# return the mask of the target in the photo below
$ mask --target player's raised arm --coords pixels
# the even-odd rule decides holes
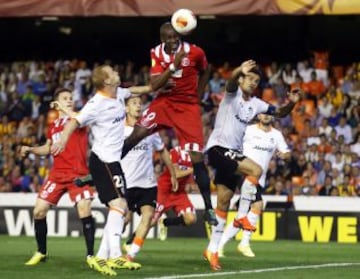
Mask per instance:
[[[50,154],[51,141],[49,138],[44,145],[40,146],[31,147],[29,146],[21,146],[20,149],[20,153],[21,157],[24,157],[30,153],[34,153],[33,154],[42,156]]]
[[[235,93],[238,89],[238,84],[239,86],[238,80],[241,75],[245,75],[252,69],[256,66],[256,62],[253,60],[248,60],[244,62],[238,67],[233,70],[231,78],[227,81],[226,88],[226,92],[231,93]]]
[[[284,117],[290,113],[294,107],[296,103],[300,100],[300,94],[302,94],[302,93],[301,89],[297,88],[295,88],[288,93],[289,102],[283,106],[277,107],[276,106],[274,113],[272,114],[276,117]]]

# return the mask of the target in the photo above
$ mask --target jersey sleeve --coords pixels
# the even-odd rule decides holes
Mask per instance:
[[[281,152],[281,153],[285,153],[290,152],[290,150],[288,144],[287,144],[283,135],[279,130],[277,140],[277,150]]]
[[[125,99],[130,98],[131,96],[131,91],[129,89],[125,88],[124,88],[119,87],[117,90],[117,99],[123,103],[124,105],[125,103]]]
[[[260,99],[256,98],[257,100],[257,107],[258,109],[257,114],[261,113],[265,113],[268,114],[273,115],[273,113],[270,108],[272,107],[274,107],[264,101]]]
[[[207,69],[208,65],[208,62],[205,53],[202,48],[197,47],[197,68],[199,71],[203,71]]]
[[[164,149],[165,147],[165,146],[159,134],[158,133],[154,133],[156,134],[153,134],[152,143],[153,146],[156,151],[160,151]]]
[[[153,75],[158,75],[164,72],[164,68],[161,66],[161,62],[159,58],[157,57],[155,53],[155,49],[151,49],[150,55],[151,57],[151,65],[150,74]]]
[[[88,101],[75,118],[77,120],[81,127],[91,124],[95,122],[98,115],[98,111],[96,107],[96,103],[93,97],[92,99]]]

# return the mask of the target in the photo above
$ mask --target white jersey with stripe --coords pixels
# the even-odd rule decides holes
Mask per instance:
[[[75,118],[81,126],[89,126],[94,139],[92,147],[92,151],[98,156],[100,160],[107,163],[120,161],[124,140],[125,99],[131,96],[129,89],[119,88],[117,90],[116,98],[106,97],[99,93],[95,94],[85,105],[80,112]]]
[[[207,150],[214,146],[220,146],[220,147],[242,151],[243,139],[246,128],[257,114],[266,112],[269,108],[269,104],[256,97],[252,97],[248,100],[244,100],[243,93],[239,87],[237,93],[230,93],[226,92],[224,97],[219,106],[215,122],[214,128],[209,138],[206,148]]]
[[[160,151],[165,148],[164,144],[161,138],[158,133],[155,133],[145,138],[129,151],[129,152],[121,161],[122,168],[124,172],[126,181],[126,185],[127,189],[136,187],[141,188],[151,188],[157,186],[157,181],[154,173],[153,158],[153,151]],[[128,137],[132,132],[134,128],[130,126],[125,126],[125,137]]]
[[[251,159],[259,165],[263,169],[263,173],[259,180],[260,187],[265,187],[265,183],[266,175],[268,169],[269,163],[275,151],[280,151],[278,152],[285,153],[290,152],[289,148],[281,132],[273,127],[270,131],[265,131],[259,128],[258,124],[247,126],[243,140],[243,155]]]

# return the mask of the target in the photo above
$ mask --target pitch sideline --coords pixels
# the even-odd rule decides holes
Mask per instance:
[[[178,275],[167,276],[153,277],[148,277],[144,279],[173,279],[190,278],[213,277],[225,276],[230,275],[242,274],[259,273],[272,272],[288,270],[311,269],[334,267],[360,266],[360,263],[326,263],[328,264],[311,265],[289,266],[280,267],[272,268],[257,269],[249,270],[231,271],[227,272],[205,273],[196,274]]]

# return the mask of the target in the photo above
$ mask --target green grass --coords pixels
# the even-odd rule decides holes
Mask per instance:
[[[297,266],[316,265],[332,263],[359,263],[360,247],[356,244],[344,244],[330,243],[326,244],[306,243],[296,241],[254,242],[251,246],[256,254],[255,258],[245,258],[236,251],[236,241],[230,242],[227,246],[225,251],[227,257],[221,260],[223,267],[222,273],[218,276],[209,269],[208,265],[201,257],[202,252],[207,243],[207,239],[181,238],[173,238],[163,242],[156,240],[147,240],[137,259],[144,267],[138,271],[118,271],[118,278],[142,278],[155,277],[159,279],[163,276],[199,274],[208,273],[217,278],[261,278],[272,276],[277,279],[286,278],[359,278],[360,265],[341,267],[328,267],[290,270],[266,271],[261,273],[229,274],[225,272],[237,272],[247,270],[275,268],[290,266]],[[24,262],[32,255],[35,245],[35,239],[27,237],[16,237],[0,236],[1,249],[0,264],[0,277],[8,279],[21,279],[25,278],[48,279],[64,278],[81,279],[101,278],[103,276],[89,269],[86,265],[84,259],[84,240],[80,238],[49,238],[48,247],[50,257],[47,262],[34,267],[24,266]],[[203,275],[202,279],[210,276]],[[96,244],[100,243],[97,238]]]

